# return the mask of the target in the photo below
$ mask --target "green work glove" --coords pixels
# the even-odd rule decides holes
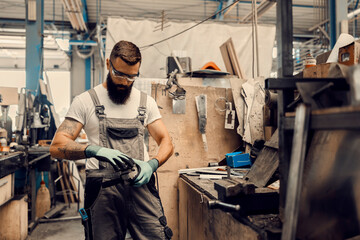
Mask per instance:
[[[147,162],[135,159],[133,159],[135,163],[139,166],[140,170],[140,172],[137,178],[135,179],[134,184],[135,187],[139,187],[143,185],[148,183],[153,173],[154,172],[155,172],[159,165],[159,164],[158,160],[154,158]]]
[[[108,162],[113,166],[116,171],[123,170],[125,170],[133,167],[134,163],[130,157],[123,153],[118,150],[103,147],[92,145],[88,145],[85,150],[85,154],[87,158],[94,157],[100,161],[103,161]]]

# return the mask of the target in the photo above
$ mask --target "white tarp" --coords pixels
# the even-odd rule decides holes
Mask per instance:
[[[222,71],[226,71],[219,47],[227,40],[231,37],[233,41],[240,65],[245,72],[247,77],[252,77],[252,25],[237,24],[227,25],[220,23],[203,23],[184,33],[152,47],[142,48],[141,47],[152,44],[182,31],[196,24],[195,22],[187,23],[169,22],[165,25],[171,25],[162,31],[154,31],[155,27],[159,25],[157,22],[148,20],[129,20],[121,18],[108,18],[107,25],[106,52],[104,57],[108,58],[115,43],[121,40],[131,41],[141,48],[141,52],[143,58],[140,70],[141,77],[150,78],[162,78],[166,77],[166,58],[174,51],[186,51],[188,57],[190,57],[192,62],[192,70],[197,70],[210,61],[214,61]],[[259,56],[260,76],[268,77],[270,73],[272,64],[272,55],[275,36],[275,25],[259,25],[258,30]],[[255,65],[255,75],[256,73],[256,63]]]

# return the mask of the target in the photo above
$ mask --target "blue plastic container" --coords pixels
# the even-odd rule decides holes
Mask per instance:
[[[232,152],[234,153],[229,153],[224,156],[226,156],[227,164],[228,166],[233,167],[238,167],[251,166],[250,156],[249,153],[244,153],[244,154],[241,152]]]

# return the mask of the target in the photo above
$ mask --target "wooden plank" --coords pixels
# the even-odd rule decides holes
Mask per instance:
[[[65,168],[66,166],[65,162],[63,160],[62,165],[62,169],[63,177],[67,191],[65,191],[69,194],[71,202],[73,203],[75,202],[73,194],[70,186],[67,172]]]
[[[227,73],[228,72],[233,75],[235,75],[235,70],[233,68],[230,58],[229,53],[227,47],[227,42],[226,42],[220,46],[220,49],[221,53],[224,63]]]
[[[276,149],[265,146],[264,147],[258,156],[254,164],[251,168],[247,175],[245,176],[245,180],[246,180],[253,183],[258,187],[265,187],[266,185],[277,169],[279,165],[279,157],[278,152]]]
[[[188,196],[186,184],[183,179],[179,179],[178,181],[179,197],[179,223],[179,239],[183,240],[187,240],[188,239],[187,230],[188,228],[187,223],[188,201],[187,203]]]
[[[277,128],[274,133],[272,135],[270,139],[271,140],[266,141],[264,145],[265,146],[272,147],[270,148],[278,149],[279,147],[278,140],[279,142],[279,132]]]
[[[224,112],[220,112],[214,108],[216,99],[223,97],[227,94],[229,101],[233,102],[231,91],[221,88],[194,86],[186,86],[186,114],[180,115],[172,113],[172,100],[162,92],[164,85],[160,85],[152,84],[152,95],[155,99],[155,90],[156,92],[156,99],[158,106],[161,106],[160,112],[164,123],[168,130],[175,148],[173,156],[162,166],[158,170],[160,193],[165,213],[168,219],[168,224],[172,229],[174,233],[174,240],[178,239],[178,209],[177,186],[178,176],[177,171],[181,169],[202,167],[206,167],[209,162],[219,162],[224,158],[225,154],[231,152],[242,144],[241,137],[233,130],[224,129],[224,125],[225,117]],[[208,152],[204,151],[201,135],[198,129],[198,119],[195,104],[195,96],[200,94],[206,94],[208,103],[207,114],[208,114],[206,131],[208,146]],[[150,137],[149,144],[149,156],[155,156],[158,148],[156,142]]]
[[[83,202],[84,200],[84,188],[83,183],[80,176],[76,163],[73,161],[68,161],[69,167],[72,172],[72,174],[75,185],[76,186],[78,187],[79,185],[79,196],[80,202]],[[79,183],[80,180],[80,185]]]
[[[73,192],[75,196],[76,201],[79,201],[79,198],[77,193],[78,191],[73,179],[72,175],[68,175],[69,177],[69,181],[71,185],[72,189],[71,190],[75,191]],[[68,162],[65,162],[65,170],[68,174],[69,173]]]
[[[68,198],[65,188],[64,183],[64,179],[63,179],[64,177],[62,173],[61,174],[61,169],[60,164],[61,163],[57,162],[57,166],[58,172],[59,177],[62,176],[60,179],[61,189],[63,193],[65,203],[67,204],[68,202]]]
[[[231,37],[227,41],[220,46],[220,50],[225,64],[226,70],[230,73],[234,75],[236,75],[241,79],[246,79],[246,76],[239,63],[238,60],[235,48]]]

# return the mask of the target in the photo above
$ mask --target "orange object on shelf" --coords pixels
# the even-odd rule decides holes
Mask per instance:
[[[207,63],[200,69],[204,70],[207,69],[211,69],[221,71],[221,69],[213,62],[211,61]]]
[[[312,55],[311,53],[308,53],[306,56],[304,63],[306,69],[307,68],[312,67],[312,66],[316,66],[316,60]]]

